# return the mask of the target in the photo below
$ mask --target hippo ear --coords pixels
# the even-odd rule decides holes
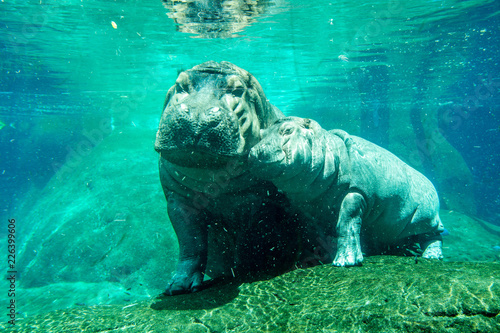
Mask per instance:
[[[320,132],[322,129],[322,127],[315,121],[311,119],[306,119],[307,121],[307,129],[310,129],[316,133]]]
[[[163,106],[162,113],[163,113],[170,100],[175,93],[175,85],[168,90],[168,91],[166,95],[165,101]]]
[[[311,130],[316,133],[321,129],[321,126],[315,121],[309,118],[304,118],[302,124],[302,128],[303,126],[306,130],[307,129]]]

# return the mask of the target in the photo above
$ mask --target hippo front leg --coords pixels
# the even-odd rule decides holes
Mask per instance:
[[[361,194],[357,193],[348,193],[344,198],[341,205],[338,222],[336,228],[338,242],[337,243],[337,253],[333,263],[334,266],[349,266],[360,265],[363,260],[363,256],[361,251],[360,238],[360,234],[363,212],[366,206],[365,200]]]
[[[206,267],[208,248],[207,235],[208,237],[208,219],[205,212],[190,207],[184,198],[172,193],[167,197],[168,211],[169,217],[178,239],[179,247],[179,256],[175,274],[171,280],[164,293],[166,295],[173,295],[194,292],[200,289],[203,279],[203,275]]]

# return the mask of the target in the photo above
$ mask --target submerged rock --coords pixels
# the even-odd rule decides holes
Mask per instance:
[[[262,331],[283,332],[316,332],[320,331],[345,332],[500,332],[500,263],[445,262],[404,257],[377,256],[366,258],[364,266],[351,268],[338,268],[327,265],[295,270],[277,277],[251,282],[232,281],[216,285],[197,293],[162,298],[122,305],[97,306],[55,311],[17,321],[16,326],[17,332],[94,332],[109,331],[132,332],[250,332]],[[5,328],[7,324],[2,322],[0,328]]]

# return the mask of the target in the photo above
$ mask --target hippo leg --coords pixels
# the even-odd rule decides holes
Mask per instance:
[[[352,266],[361,264],[363,257],[361,250],[360,240],[361,220],[364,208],[366,206],[365,201],[362,195],[358,193],[348,193],[344,198],[341,205],[338,223],[336,228],[338,240],[337,249],[337,253],[333,263],[334,266]]]
[[[197,210],[189,206],[185,199],[175,194],[170,194],[167,199],[168,213],[170,220],[178,238],[179,248],[179,258],[176,269],[176,273],[171,280],[164,293],[166,295],[173,295],[198,291],[202,285],[204,271],[206,267],[208,248],[208,217],[204,211]]]
[[[423,258],[438,259],[443,259],[442,248],[442,236],[439,234],[424,234],[418,236],[419,242],[421,247],[424,251],[422,255]]]

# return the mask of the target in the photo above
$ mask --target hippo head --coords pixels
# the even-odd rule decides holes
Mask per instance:
[[[211,61],[202,64],[180,73],[174,86],[168,91],[156,137],[155,150],[161,154],[161,158],[180,166],[192,168],[216,168],[226,164],[229,159],[246,159],[249,151],[258,141],[260,129],[267,127],[283,115],[280,111],[268,102],[258,81],[248,72],[228,62],[219,63]]]
[[[316,177],[324,162],[323,149],[318,136],[322,134],[320,125],[316,122],[310,119],[294,117],[287,117],[277,121],[267,129],[261,132],[262,140],[251,149],[249,156],[249,167],[251,172],[260,178],[273,181],[279,188],[284,190],[295,187],[299,190],[302,185],[307,185]]]

